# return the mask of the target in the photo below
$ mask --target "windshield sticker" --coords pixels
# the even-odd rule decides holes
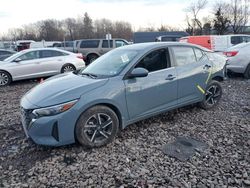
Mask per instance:
[[[129,62],[129,58],[128,58],[127,54],[125,54],[121,56],[122,62],[125,63]]]

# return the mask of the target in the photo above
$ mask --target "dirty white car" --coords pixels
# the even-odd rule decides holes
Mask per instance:
[[[245,78],[250,78],[250,42],[246,43],[242,43],[229,48],[224,52],[224,55],[226,55],[228,59],[227,66],[227,70],[230,71],[237,73],[243,73]]]

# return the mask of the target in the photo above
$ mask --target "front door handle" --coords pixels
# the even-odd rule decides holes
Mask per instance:
[[[165,80],[172,80],[176,78],[176,77],[171,74],[169,74]]]
[[[203,69],[207,69],[211,68],[211,65],[205,64],[207,65],[204,65]]]

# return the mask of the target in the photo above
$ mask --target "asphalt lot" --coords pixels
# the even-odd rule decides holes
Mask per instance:
[[[0,88],[0,163],[0,187],[219,187],[250,187],[250,80],[246,80],[240,77],[234,77],[223,82],[223,96],[219,105],[214,109],[206,111],[194,106],[189,106],[145,120],[129,126],[118,136],[114,142],[103,148],[87,150],[76,144],[57,148],[39,146],[26,139],[21,126],[19,107],[19,101],[22,95],[38,83],[31,80],[13,83],[11,86]],[[196,153],[192,159],[182,163],[176,159],[165,156],[161,150],[163,145],[172,141],[178,136],[189,136],[201,140],[208,144],[208,149],[202,153]]]

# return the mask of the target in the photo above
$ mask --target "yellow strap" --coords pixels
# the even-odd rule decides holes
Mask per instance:
[[[205,94],[205,90],[199,85],[196,85],[198,89],[199,89],[202,94]]]

